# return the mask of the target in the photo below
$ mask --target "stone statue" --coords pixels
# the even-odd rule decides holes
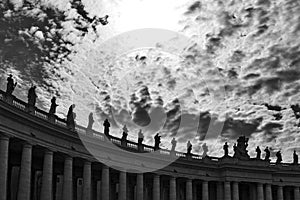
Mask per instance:
[[[88,130],[92,130],[92,129],[94,122],[93,114],[92,111],[89,115],[89,120],[87,128]]]
[[[265,161],[270,161],[270,151],[268,147],[266,147],[264,151],[265,151],[266,155],[265,156]]]
[[[228,147],[229,147],[227,142],[226,141],[223,147],[224,153],[224,157],[227,157],[229,153],[228,152]]]
[[[58,106],[56,103],[56,97],[53,97],[51,100],[51,104],[49,112],[50,115],[55,115],[57,106]]]
[[[206,157],[208,152],[208,147],[205,142],[202,146],[203,151],[202,158]]]
[[[13,77],[11,73],[7,79],[7,85],[6,94],[8,95],[12,95],[13,92],[17,84],[17,82],[14,82],[13,78],[11,77]]]
[[[280,164],[282,161],[282,156],[281,151],[279,151],[276,153],[277,161],[276,159],[276,164]]]
[[[177,142],[175,138],[173,138],[171,142],[172,146],[171,151],[174,152],[177,144]]]
[[[125,124],[123,127],[123,131],[121,140],[123,141],[127,141],[128,131],[127,127]]]
[[[110,129],[109,131],[110,127],[110,124],[108,120],[109,119],[105,119],[104,124],[103,122],[104,129],[104,133],[107,137],[111,136],[109,134]]]
[[[298,165],[298,156],[296,152],[296,150],[294,150],[293,157],[293,163],[294,165]]]
[[[75,107],[75,104],[74,104],[70,106],[67,114],[67,124],[68,128],[72,131],[75,131],[75,115],[73,111]]]
[[[192,145],[190,141],[188,141],[187,146],[187,154],[190,155],[192,150]]]
[[[234,155],[237,151],[237,146],[235,142],[233,147]]]
[[[249,138],[244,137],[246,136],[242,136],[237,139],[237,144],[235,148],[234,156],[232,157],[237,158],[241,160],[248,160],[250,159],[250,155],[249,157],[247,149],[248,145],[248,142]]]
[[[138,133],[138,144],[141,145],[142,145],[144,139],[144,135],[141,129],[140,129]]]
[[[28,94],[28,103],[29,107],[35,107],[37,96],[36,92],[35,89],[36,91],[36,86],[33,86],[29,89]]]
[[[160,149],[159,145],[160,147],[161,140],[160,142],[161,137],[158,132],[154,137],[155,141],[155,143],[154,150],[158,150]]]
[[[256,159],[261,159],[261,151],[259,146],[257,146],[256,150],[257,156],[256,154]]]

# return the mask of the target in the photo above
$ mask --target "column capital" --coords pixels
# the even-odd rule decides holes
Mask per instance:
[[[0,136],[0,140],[2,141],[3,140],[8,141],[11,137],[11,136],[5,133],[1,132],[0,133],[1,133]]]

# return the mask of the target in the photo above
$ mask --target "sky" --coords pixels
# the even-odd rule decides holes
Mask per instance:
[[[75,103],[76,120],[78,124],[87,125],[89,113],[93,111],[95,120],[94,128],[99,131],[103,130],[102,123],[107,117],[112,122],[112,135],[121,136],[122,126],[126,124],[129,130],[129,139],[136,141],[139,129],[144,130],[146,143],[153,144],[153,136],[159,131],[162,136],[162,147],[170,149],[171,138],[175,137],[178,141],[177,150],[186,151],[186,144],[189,140],[193,145],[193,153],[202,154],[201,146],[206,143],[209,148],[209,155],[220,157],[223,153],[222,146],[227,141],[230,145],[230,153],[233,154],[232,147],[238,137],[244,135],[250,138],[248,150],[251,156],[255,156],[255,148],[259,145],[262,150],[268,145],[271,149],[273,158],[278,150],[282,151],[284,161],[291,161],[293,151],[297,150],[300,154],[299,115],[294,106],[299,103],[300,49],[300,2],[296,0],[204,0],[200,1],[158,0],[81,0],[89,17],[109,15],[109,25],[97,27],[96,33],[90,29],[83,37],[74,28],[74,22],[66,21],[60,31],[64,37],[73,42],[70,55],[61,62],[45,63],[32,67],[4,65],[1,58],[1,89],[5,90],[5,81],[8,74],[12,73],[19,84],[14,94],[25,101],[28,88],[33,84],[37,85],[38,106],[47,110],[50,105],[49,99],[54,95],[58,96],[58,115],[64,118],[70,104]],[[62,11],[67,19],[74,19],[79,16],[75,9],[71,7],[71,3],[65,0],[38,2]],[[22,0],[10,0],[16,7],[22,5]],[[43,40],[42,36],[35,34],[35,40]]]

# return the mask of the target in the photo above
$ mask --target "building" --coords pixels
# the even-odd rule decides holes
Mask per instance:
[[[298,164],[281,163],[277,164],[258,159],[243,160],[226,156],[221,158],[205,157],[184,153],[162,150],[157,150],[157,155],[150,155],[140,152],[155,152],[153,147],[113,137],[107,137],[101,133],[79,126],[73,131],[68,128],[65,120],[49,116],[48,112],[36,108],[28,110],[28,104],[13,96],[8,96],[1,90],[0,95],[0,200],[133,200],[300,200],[300,168]],[[138,173],[138,171],[129,171],[117,170],[117,167],[111,167],[99,162],[83,144],[80,134],[88,138],[86,142],[103,146],[108,143],[113,143],[116,148],[133,153],[137,163],[125,163],[133,168],[139,161],[148,156],[150,160],[163,162],[171,157],[176,157],[175,161],[161,169],[144,173]],[[103,151],[108,151],[113,156],[104,158],[111,162],[119,152],[107,145]]]

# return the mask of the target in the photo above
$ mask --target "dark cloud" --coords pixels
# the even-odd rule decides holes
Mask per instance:
[[[191,5],[189,6],[187,12],[186,10],[185,15],[188,15],[193,14],[200,11],[202,6],[202,5],[200,1],[197,1],[195,2]]]

